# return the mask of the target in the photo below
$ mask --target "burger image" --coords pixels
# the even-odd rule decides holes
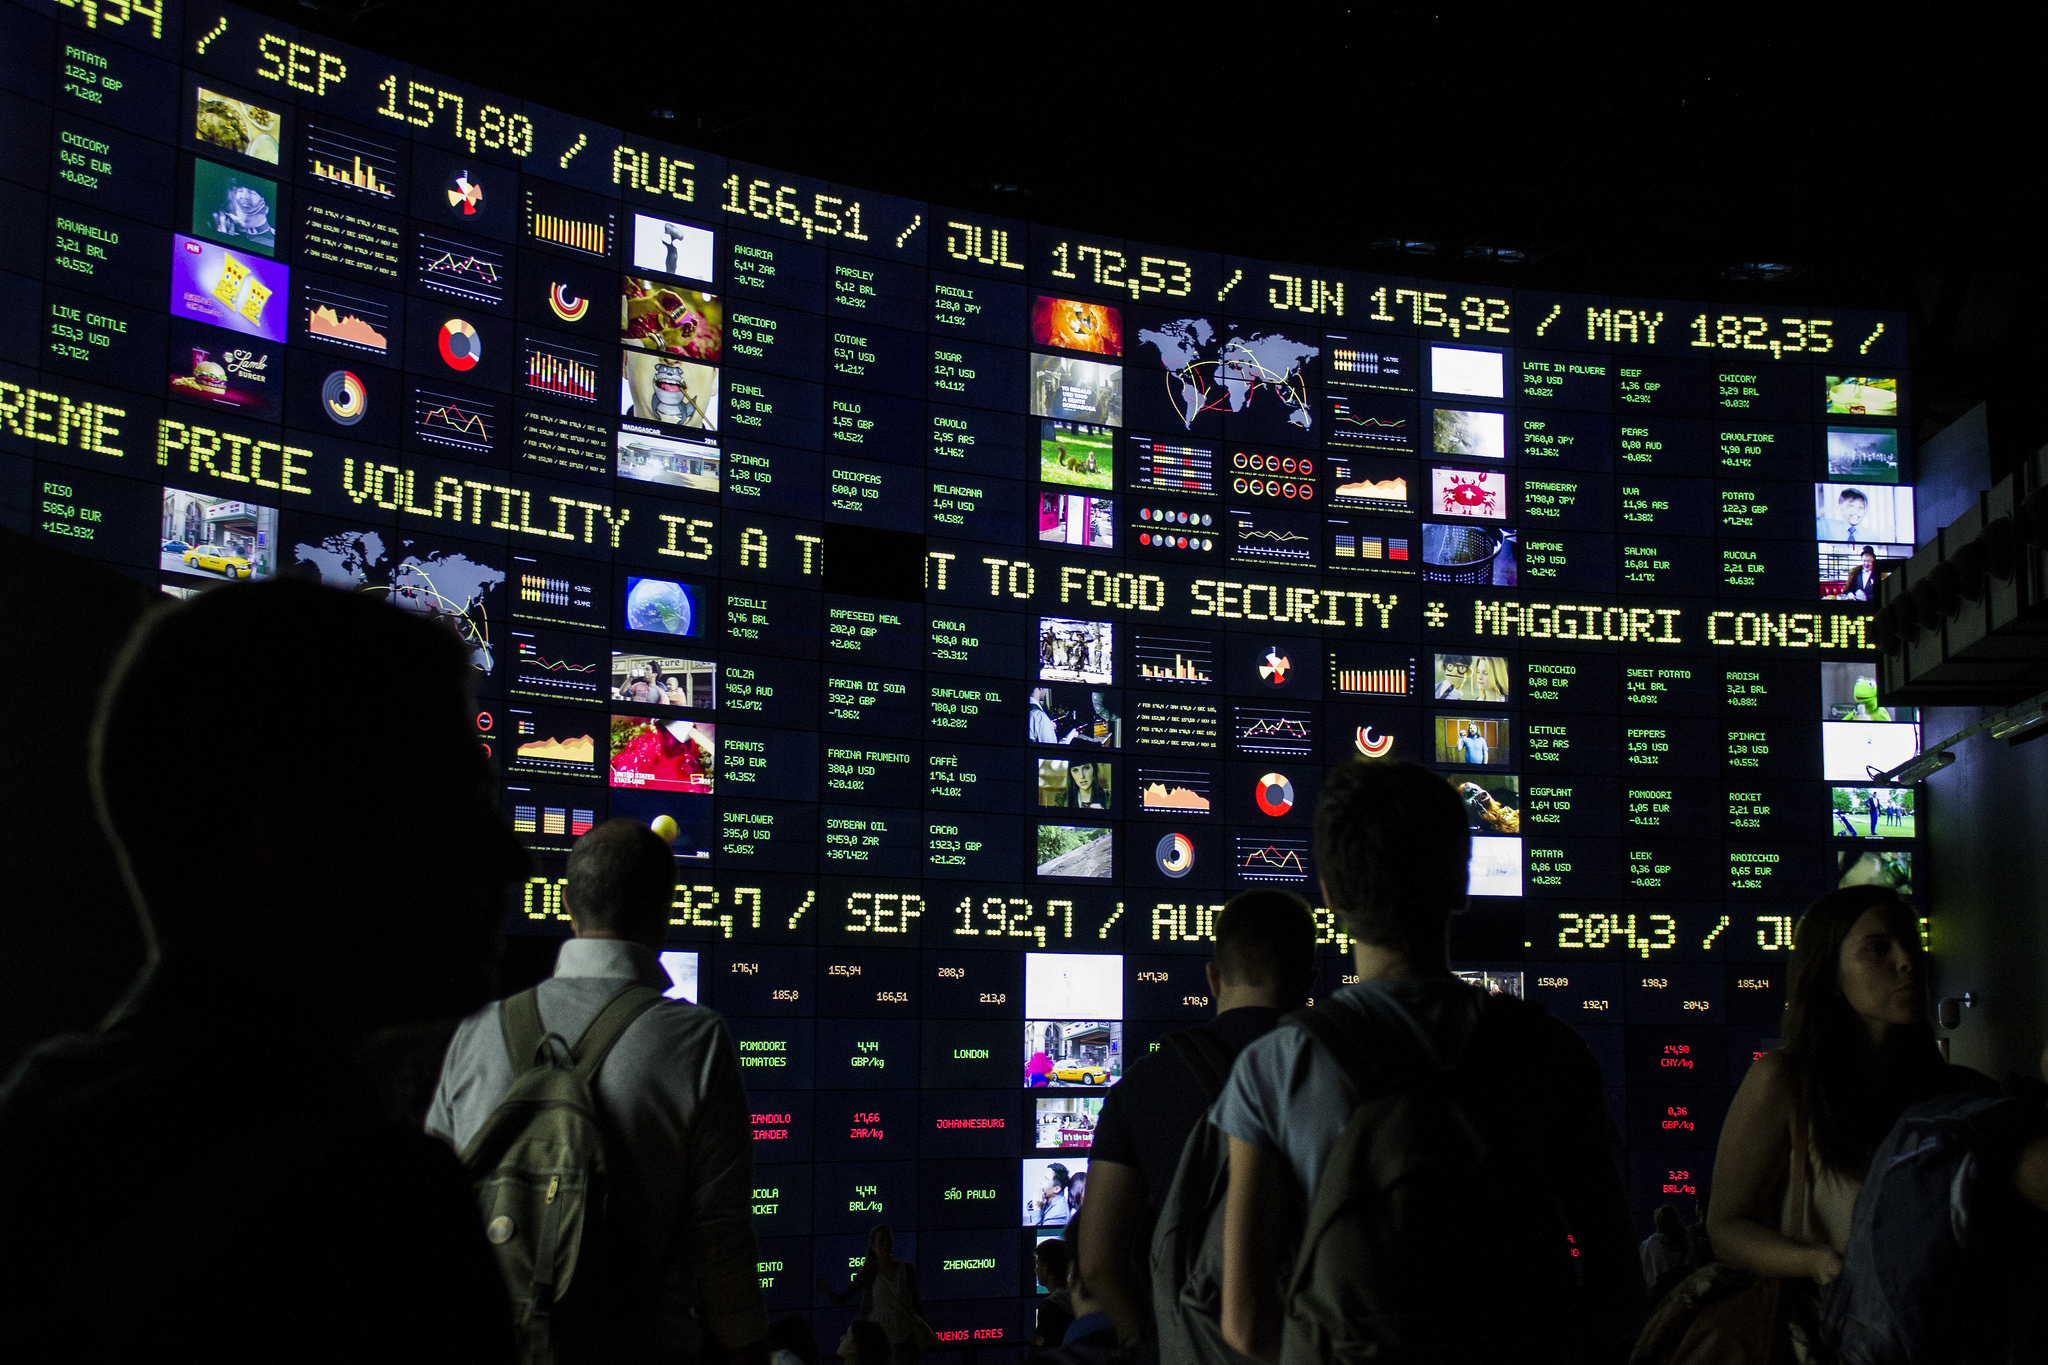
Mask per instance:
[[[213,360],[208,352],[194,347],[192,354],[191,371],[189,375],[174,377],[171,382],[173,388],[211,398],[223,397],[227,391],[227,375],[223,366]]]

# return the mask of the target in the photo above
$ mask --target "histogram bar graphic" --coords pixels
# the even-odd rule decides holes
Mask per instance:
[[[1405,696],[1411,692],[1411,677],[1408,669],[1338,669],[1336,675],[1336,688],[1342,692],[1379,695]]]
[[[1148,679],[1205,683],[1211,681],[1211,677],[1193,662],[1176,653],[1170,666],[1164,665],[1140,664],[1140,675]]]
[[[354,156],[347,166],[323,161],[316,156],[312,162],[312,174],[324,180],[341,184],[384,198],[390,198],[394,193],[394,189],[378,180],[375,166],[365,164],[360,156]]]
[[[331,127],[309,124],[305,131],[306,164],[312,177],[325,183],[384,200],[395,199],[398,161],[394,149],[387,144],[346,135]]]
[[[534,237],[599,257],[609,256],[612,245],[613,225],[608,222],[592,222],[558,215],[539,210],[528,203],[528,230]]]
[[[549,393],[595,402],[597,390],[597,371],[595,366],[572,358],[557,356],[544,351],[533,350],[527,356],[526,380],[527,386]]]

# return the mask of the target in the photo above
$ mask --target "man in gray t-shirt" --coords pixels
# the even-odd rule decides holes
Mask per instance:
[[[1487,997],[1450,974],[1446,946],[1448,919],[1464,903],[1469,836],[1462,802],[1447,781],[1411,763],[1365,759],[1336,772],[1324,786],[1316,818],[1315,854],[1327,904],[1344,916],[1360,980],[1314,1006],[1318,1018],[1332,1017],[1381,1071],[1448,1068],[1450,1093],[1484,1141],[1517,1197],[1469,1236],[1526,1253],[1504,1283],[1473,1286],[1474,1311],[1500,1314],[1504,1332],[1527,1331],[1531,1360],[1571,1345],[1615,1346],[1631,1336],[1640,1302],[1634,1242],[1597,1064],[1575,1032],[1531,1004]],[[1284,1307],[1275,1288],[1289,1268],[1330,1154],[1362,1099],[1342,1064],[1303,1027],[1283,1026],[1246,1047],[1209,1117],[1229,1137],[1231,1174],[1225,1212],[1222,1329],[1231,1346],[1259,1359],[1277,1359]],[[1482,1044],[1468,1048],[1485,1015]]]

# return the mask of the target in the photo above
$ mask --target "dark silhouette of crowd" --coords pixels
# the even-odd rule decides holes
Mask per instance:
[[[672,995],[661,961],[676,875],[673,854],[647,826],[615,819],[585,833],[570,856],[564,903],[573,928],[545,981],[494,999],[503,895],[531,866],[493,804],[492,774],[475,738],[468,655],[442,628],[367,597],[282,581],[225,588],[150,612],[116,662],[91,732],[91,789],[148,944],[145,970],[98,1030],[47,1040],[0,1087],[0,1164],[11,1180],[0,1261],[10,1359],[125,1360],[174,1350],[217,1361],[817,1362],[823,1353],[800,1314],[769,1324],[757,1276],[748,1109],[731,1038],[717,1013]],[[1315,999],[1319,929],[1306,901],[1271,889],[1238,895],[1216,919],[1208,1019],[1131,1064],[1100,1112],[1086,1200],[1033,1255],[1041,1297],[1028,1357],[1041,1362],[1847,1362],[2008,1362],[2047,1358],[2048,1114],[2040,1084],[1998,1083],[1946,1062],[1927,1019],[1927,960],[1915,914],[1889,889],[1856,886],[1821,897],[1797,923],[1782,1042],[1752,1066],[1729,1107],[1710,1183],[1691,1212],[1659,1207],[1646,1239],[1632,1223],[1599,1067],[1577,1034],[1532,1002],[1469,985],[1450,970],[1447,934],[1465,902],[1470,840],[1464,802],[1441,776],[1397,760],[1358,760],[1330,775],[1314,817],[1320,891],[1350,947],[1348,983]],[[879,1224],[850,1280],[816,1287],[859,1311],[830,1353],[858,1365],[900,1365],[951,1347],[927,1321],[915,1269]],[[402,1113],[379,1070],[393,1035],[457,1017],[424,1118]],[[232,755],[247,797],[228,813],[191,798],[191,755]],[[324,705],[221,678],[321,677]]]

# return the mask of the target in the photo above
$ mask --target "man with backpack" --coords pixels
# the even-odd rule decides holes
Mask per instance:
[[[1167,1036],[1159,1052],[1135,1061],[1104,1102],[1090,1154],[1089,1219],[1077,1240],[1082,1275],[1126,1342],[1151,1338],[1152,1303],[1146,1263],[1155,1225],[1189,1141],[1244,1046],[1275,1028],[1283,1014],[1308,1000],[1314,983],[1316,938],[1312,915],[1302,899],[1282,890],[1257,890],[1235,896],[1216,919],[1216,954],[1205,970],[1217,1017],[1205,1024]]]
[[[615,818],[582,835],[570,853],[564,899],[576,936],[563,944],[551,979],[465,1019],[450,1046],[426,1127],[458,1150],[478,1192],[486,1232],[507,1283],[527,1362],[687,1362],[722,1347],[759,1359],[767,1329],[751,1220],[751,1128],[733,1045],[720,1017],[709,1009],[661,995],[670,982],[657,957],[669,924],[676,870],[670,847],[644,823]]]
[[[1230,1142],[1222,1238],[1221,1335],[1234,1352],[1282,1362],[1598,1360],[1625,1356],[1640,1309],[1641,1288],[1613,1130],[1595,1061],[1574,1032],[1529,1003],[1465,986],[1447,968],[1448,917],[1464,908],[1470,840],[1461,800],[1443,778],[1400,760],[1357,760],[1324,784],[1316,817],[1315,854],[1326,901],[1345,921],[1359,979],[1245,1048],[1210,1116]]]

